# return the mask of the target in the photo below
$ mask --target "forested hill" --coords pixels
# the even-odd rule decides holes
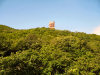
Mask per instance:
[[[81,32],[73,32],[66,30],[55,30],[47,28],[41,27],[43,28],[37,28],[24,30],[20,30],[8,27],[9,26],[0,25],[0,75],[41,75],[100,75],[100,36],[93,34],[88,34]]]

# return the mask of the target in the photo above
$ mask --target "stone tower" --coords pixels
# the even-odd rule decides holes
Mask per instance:
[[[55,22],[53,21],[51,22],[50,20],[49,25],[50,30],[51,29],[55,29]]]

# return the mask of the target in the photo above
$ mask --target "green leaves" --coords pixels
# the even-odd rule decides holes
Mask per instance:
[[[17,30],[6,26],[0,25],[0,75],[41,75],[99,75],[100,73],[100,36],[95,35],[93,34],[89,34],[77,32],[71,32],[66,30],[60,31],[62,30],[51,30],[47,28],[38,28],[26,30]]]

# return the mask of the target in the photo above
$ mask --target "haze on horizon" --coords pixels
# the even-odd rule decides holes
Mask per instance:
[[[17,29],[26,29],[40,27],[48,27],[49,21],[55,21],[56,29],[66,30],[75,31],[90,33],[94,33],[100,35],[100,0],[0,0],[0,24],[6,25]]]

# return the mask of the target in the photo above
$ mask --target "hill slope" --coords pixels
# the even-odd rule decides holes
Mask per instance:
[[[17,30],[6,26],[0,25],[0,66],[0,72],[1,74],[12,75],[20,75],[24,73],[26,75],[49,75],[61,74],[68,75],[99,75],[100,73],[100,36],[98,36],[94,34],[89,34],[78,32],[72,32],[65,30],[51,30],[47,28],[39,28],[24,30]]]

